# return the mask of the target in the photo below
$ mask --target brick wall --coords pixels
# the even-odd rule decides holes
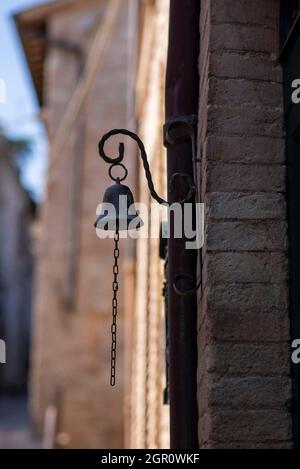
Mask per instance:
[[[201,5],[200,32],[201,36],[200,73],[199,138],[201,198],[206,205],[206,235],[203,253],[203,288],[199,298],[199,364],[198,371],[199,439],[200,446],[206,448],[228,447],[242,448],[263,447],[285,448],[291,446],[291,421],[290,410],[291,388],[289,373],[288,269],[285,182],[281,69],[277,62],[278,44],[279,0],[241,1],[202,0]]]

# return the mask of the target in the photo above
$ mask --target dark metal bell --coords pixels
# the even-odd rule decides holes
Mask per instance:
[[[104,230],[109,231],[137,229],[144,225],[135,208],[133,196],[129,187],[120,183],[116,183],[107,188],[104,194],[101,213],[98,217],[95,223],[95,227]]]

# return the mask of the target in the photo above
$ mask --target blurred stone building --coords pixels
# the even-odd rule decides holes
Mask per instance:
[[[151,121],[152,130],[146,143],[152,146],[150,157],[162,189],[165,185],[160,130],[163,120],[163,100],[168,24],[167,12],[168,2],[118,2],[115,25],[108,27],[113,2],[104,0],[79,1],[79,0],[53,2],[18,14],[16,21],[49,135],[51,145],[46,198],[42,210],[42,234],[40,238],[34,314],[31,385],[31,405],[34,422],[39,432],[48,427],[47,418],[55,408],[57,441],[53,445],[59,445],[63,434],[65,446],[78,447],[166,446],[168,442],[167,407],[163,406],[164,372],[164,332],[161,286],[163,279],[161,262],[158,256],[158,240],[151,248],[153,255],[153,285],[148,284],[149,273],[144,260],[136,265],[134,242],[129,240],[123,243],[120,259],[123,273],[120,293],[123,306],[118,322],[118,357],[117,386],[112,390],[109,385],[112,260],[112,241],[98,239],[93,228],[95,209],[109,183],[107,169],[97,156],[97,143],[104,132],[116,126],[135,129],[137,115],[143,134]],[[83,81],[88,75],[90,83],[72,121],[66,123],[64,112],[74,101]],[[133,189],[139,185],[135,147],[127,143],[131,152],[126,161],[129,172],[128,183]],[[109,32],[105,52],[95,61],[103,29]],[[146,242],[138,244],[139,255],[152,257]],[[155,342],[144,349],[148,326]],[[141,179],[141,199],[148,200],[146,187]],[[152,291],[154,296],[144,305],[143,298],[146,290]],[[146,377],[147,359],[150,355],[152,364]],[[63,141],[59,149],[55,148],[61,135]],[[92,63],[97,73],[89,76]],[[154,35],[157,27],[161,35]],[[148,73],[154,81],[148,82]]]
[[[169,407],[164,395],[167,386],[166,353],[165,308],[163,295],[164,275],[164,265],[159,255],[160,247],[159,231],[160,221],[157,216],[157,211],[149,212],[148,232],[156,235],[148,239],[138,238],[137,245],[135,306],[133,320],[135,326],[131,354],[131,387],[128,393],[131,397],[131,411],[129,415],[128,436],[128,445],[139,448],[169,448]],[[142,25],[139,43],[140,45],[136,81],[136,105],[135,110],[139,135],[142,139],[148,152],[148,157],[157,192],[162,196],[166,196],[166,156],[163,144],[164,105],[169,15],[169,0],[160,0],[155,2],[144,2],[140,12]],[[139,202],[145,203],[148,208],[153,201],[150,196],[143,168],[139,169]],[[151,56],[151,61],[145,58]]]
[[[108,183],[107,169],[96,154],[99,137],[112,126],[127,127],[133,99],[133,87],[131,79],[131,55],[136,42],[131,30],[128,3],[123,1],[118,10],[115,27],[111,28],[102,64],[96,64],[97,72],[91,79],[91,83],[77,112],[71,114],[71,123],[64,124],[64,114],[74,97],[82,79],[90,73],[91,61],[88,54],[97,47],[94,40],[101,36],[101,27],[108,29],[107,7],[110,2],[104,0],[88,1],[73,0],[53,2],[18,14],[16,20],[48,131],[51,148],[50,153],[46,195],[42,210],[42,232],[39,246],[33,330],[33,347],[31,357],[31,409],[36,428],[40,431],[52,425],[46,419],[54,408],[57,417],[54,431],[58,433],[58,439],[53,445],[88,448],[123,447],[123,342],[122,327],[125,312],[123,308],[118,321],[118,367],[117,386],[112,390],[109,384],[112,265],[113,248],[111,240],[99,240],[93,227],[97,206],[101,201],[105,187]],[[132,264],[131,253],[126,254],[124,245],[122,266]],[[58,150],[53,149],[60,131],[66,139]],[[130,172],[131,182],[135,179],[134,160]]]
[[[20,180],[16,157],[21,153],[22,147],[21,142],[15,142],[0,135],[0,338],[6,342],[6,363],[0,366],[0,393],[24,393],[26,390],[27,376],[29,364],[29,356],[31,321],[31,305],[34,261],[33,254],[32,224],[34,219],[35,205],[30,195],[23,187]]]
[[[51,407],[57,409],[57,443],[73,447],[167,447],[170,435],[172,448],[209,448],[288,448],[299,445],[299,410],[300,372],[289,364],[290,338],[299,338],[299,201],[299,107],[290,102],[291,79],[299,78],[299,2],[211,0],[194,1],[166,0],[125,1],[109,0],[68,0],[50,3],[17,15],[16,20],[49,133],[51,147],[46,198],[43,209],[43,235],[40,244],[34,323],[31,388],[33,419],[40,430]],[[179,197],[179,184],[170,184],[175,174],[185,172],[193,181],[193,200],[205,204],[205,241],[201,252],[187,253],[180,241],[168,240],[168,269],[159,256],[160,240],[152,238],[124,242],[121,249],[122,277],[122,312],[119,319],[118,385],[114,390],[109,389],[112,241],[97,239],[93,230],[94,210],[109,182],[105,165],[97,159],[98,138],[109,129],[123,127],[137,131],[145,144],[157,192],[172,201]],[[128,185],[135,190],[136,200],[151,205],[144,173],[133,146],[126,140]],[[163,123],[167,120],[167,127],[179,121],[184,135],[165,133],[166,156],[163,147]],[[159,222],[152,212],[149,225],[159,230]],[[118,140],[107,151],[116,152]],[[161,293],[165,281],[165,298]]]

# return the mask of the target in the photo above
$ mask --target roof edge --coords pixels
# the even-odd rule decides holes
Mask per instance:
[[[19,25],[25,25],[35,23],[43,22],[49,16],[69,8],[70,7],[75,4],[85,3],[86,5],[89,1],[93,2],[95,0],[56,0],[33,7],[25,10],[17,11],[13,14],[14,21]]]

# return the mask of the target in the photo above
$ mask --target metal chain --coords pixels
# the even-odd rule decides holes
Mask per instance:
[[[115,386],[116,362],[117,340],[117,325],[118,303],[117,294],[119,286],[118,283],[118,279],[119,267],[118,263],[119,255],[119,232],[117,229],[114,236],[115,245],[114,254],[113,276],[112,291],[113,289],[112,310],[112,317],[111,334],[112,338],[111,349],[111,371],[110,382],[111,386]]]

